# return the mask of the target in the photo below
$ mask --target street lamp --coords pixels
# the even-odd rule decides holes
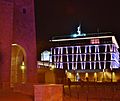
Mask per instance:
[[[23,60],[22,63],[20,67],[21,67],[22,75],[22,83],[26,82],[25,81],[25,65]]]

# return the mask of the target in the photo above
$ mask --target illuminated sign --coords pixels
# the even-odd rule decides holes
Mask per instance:
[[[100,44],[100,42],[98,38],[94,39],[91,39],[90,42],[92,44]]]
[[[72,37],[85,36],[87,35],[85,33],[81,33],[81,26],[78,26],[77,29],[77,33],[79,34],[73,34]]]

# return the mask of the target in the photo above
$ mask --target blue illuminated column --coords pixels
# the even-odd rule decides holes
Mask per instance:
[[[96,69],[96,49],[97,47],[95,45],[95,49],[94,58],[94,69]]]
[[[69,62],[68,51],[68,47],[66,47],[66,51],[67,61],[67,65],[68,71],[70,69],[69,66]]]
[[[56,49],[54,47],[54,62],[56,68]]]
[[[96,48],[97,46],[97,52],[99,64],[99,69],[101,69],[101,64],[100,60],[101,62],[100,57],[99,46],[97,44]]]
[[[84,60],[84,69],[86,69],[86,59],[87,47],[85,45],[85,49]]]
[[[72,69],[74,70],[75,69],[74,64],[74,47],[72,45]]]
[[[90,65],[90,69],[92,69],[91,62],[91,46],[89,46],[89,57]]]
[[[59,64],[60,61],[60,54],[59,56],[60,52],[60,48],[58,46],[58,50],[56,55],[57,59],[56,57],[57,61],[56,65],[57,63],[56,68],[60,68],[59,67],[60,62]]]
[[[105,45],[105,51],[104,56],[105,54],[104,59],[104,69],[106,69],[106,59],[107,49],[107,45]]]
[[[83,63],[82,58],[81,47],[79,45],[78,47],[80,55],[80,59],[81,65],[81,69],[83,69]]]
[[[76,68],[77,70],[78,60],[78,49],[79,47],[77,45],[76,56]]]
[[[60,68],[64,69],[63,68],[63,47],[61,47],[60,50]]]

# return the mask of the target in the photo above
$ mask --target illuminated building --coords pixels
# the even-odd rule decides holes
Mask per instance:
[[[54,64],[56,68],[60,68],[68,70],[74,70],[78,72],[99,72],[105,70],[111,70],[119,68],[119,53],[118,49],[119,47],[115,37],[111,32],[106,32],[104,33],[94,33],[82,34],[80,33],[69,36],[58,37],[54,37],[52,38],[54,39],[50,40],[53,44],[53,47],[51,48],[50,63]]]

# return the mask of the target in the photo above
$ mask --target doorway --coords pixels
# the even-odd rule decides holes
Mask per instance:
[[[25,49],[21,46],[17,44],[12,44],[11,59],[11,64],[10,79],[10,83],[11,87],[14,87],[15,84],[22,84],[26,82],[26,54]]]

